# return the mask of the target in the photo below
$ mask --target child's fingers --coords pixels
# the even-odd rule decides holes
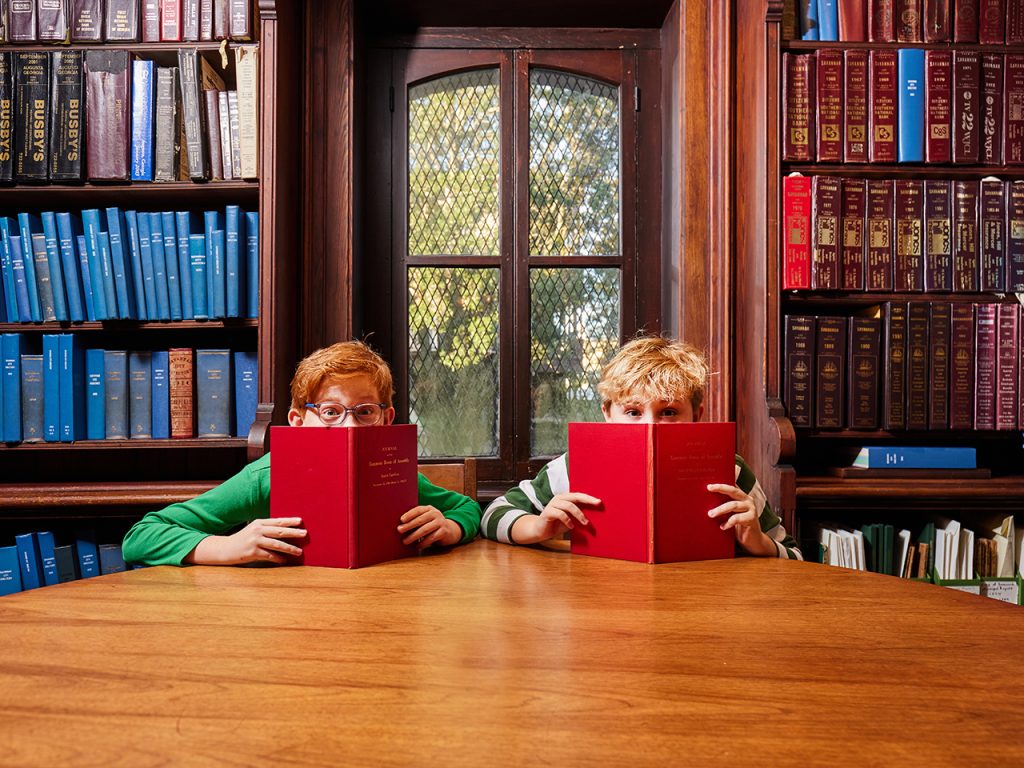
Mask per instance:
[[[291,517],[289,518],[270,518],[263,521],[266,525],[285,527],[295,527],[301,525],[303,519],[299,517]]]
[[[408,522],[428,511],[436,508],[428,505],[420,505],[409,510],[400,517],[400,522]]]
[[[711,492],[720,493],[737,500],[742,500],[747,498],[747,494],[737,487],[733,485],[716,483],[707,485],[707,490]]]
[[[420,525],[415,527],[403,539],[403,544],[410,545],[423,539],[433,532],[441,527],[442,521],[434,518],[430,518]]]
[[[302,549],[279,539],[264,536],[256,543],[260,548],[271,553],[278,552],[297,556],[302,554]],[[284,561],[282,557],[274,562]],[[267,559],[273,560],[274,556]]]
[[[587,525],[589,522],[584,512],[575,504],[565,498],[551,502],[554,507],[569,515],[583,525]]]
[[[302,528],[288,528],[272,526],[264,526],[261,530],[262,535],[274,538],[303,538],[307,533],[306,529]]]
[[[584,493],[574,492],[561,494],[561,498],[574,502],[591,505],[598,505],[601,503],[600,499]]]
[[[400,533],[418,528],[431,520],[435,520],[441,517],[441,513],[432,507],[419,507],[415,509],[425,510],[413,518],[406,520],[406,517],[411,513],[407,513],[400,518],[403,522],[396,527]]]

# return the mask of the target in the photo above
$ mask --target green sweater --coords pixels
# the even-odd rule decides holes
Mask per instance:
[[[189,501],[171,504],[162,510],[148,513],[128,531],[122,546],[125,561],[151,565],[181,565],[185,557],[207,536],[228,534],[257,518],[268,518],[270,513],[270,453],[248,465],[220,485]],[[420,505],[433,505],[447,518],[457,522],[463,531],[462,543],[472,540],[478,532],[481,512],[477,502],[463,495],[434,486],[420,473],[418,479],[418,500]]]

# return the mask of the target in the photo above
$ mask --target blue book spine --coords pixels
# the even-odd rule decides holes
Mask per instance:
[[[94,537],[91,533],[85,533],[81,532],[76,534],[75,548],[78,562],[80,575],[83,579],[100,575],[98,552]]]
[[[156,293],[156,301],[158,320],[171,320],[165,255],[164,248],[164,239],[162,229],[162,219],[160,213],[149,213],[150,227],[150,246],[153,265],[154,285]]]
[[[134,210],[124,211],[124,230],[123,247],[127,248],[131,273],[136,315],[137,319],[144,321],[149,319],[148,308],[146,304],[145,287],[145,279],[143,269],[138,230],[137,215]]]
[[[55,560],[59,583],[80,579],[78,561],[72,545],[55,546]]]
[[[240,294],[243,284],[242,276],[245,264],[240,248],[244,243],[244,218],[240,214],[239,205],[227,205],[225,211],[225,290],[226,294],[225,315],[233,318],[242,317],[240,302],[245,296]]]
[[[124,561],[121,546],[116,544],[105,544],[98,547],[98,551],[101,575],[122,572],[126,571],[126,565]]]
[[[194,315],[196,319],[207,319],[209,315],[207,307],[207,274],[206,241],[204,235],[191,235],[189,239],[192,282],[192,292]]]
[[[925,51],[921,49],[899,49],[898,54],[899,99],[897,120],[898,134],[898,162],[924,162],[924,101]]]
[[[41,217],[55,316],[55,320],[63,322],[69,319],[66,291],[55,214],[51,212],[42,212]]]
[[[231,437],[235,433],[232,428],[233,406],[232,398],[233,380],[231,369],[232,359],[230,350],[196,350],[196,361],[197,437]]]
[[[5,441],[5,410],[4,387],[5,374],[4,369],[4,361],[2,345],[2,337],[0,337],[0,441]]]
[[[6,314],[8,322],[19,322],[18,310],[12,266],[9,239],[13,222],[10,218],[0,216],[0,271],[4,287]]]
[[[152,355],[152,438],[157,439],[170,439],[169,412],[169,356],[167,351],[154,351]]]
[[[131,257],[125,242],[125,234],[126,228],[124,216],[118,207],[107,207],[106,212],[111,259],[114,276],[115,291],[118,309],[118,318],[123,319],[138,319],[135,297],[135,287],[131,272]]]
[[[86,437],[90,440],[99,440],[105,438],[105,402],[104,379],[104,349],[87,349],[85,355],[86,377]]]
[[[41,231],[32,233],[31,242],[33,267],[35,272],[41,320],[45,322],[53,322],[57,320],[55,308],[55,304],[50,273],[45,233]]]
[[[864,446],[853,465],[866,468],[947,469],[976,468],[976,449],[971,447],[940,447],[926,446],[912,447],[890,446]]]
[[[819,39],[822,41],[838,41],[838,0],[817,0],[818,7]]]
[[[136,217],[144,291],[147,310],[147,316],[149,320],[158,320],[159,316],[156,294],[156,288],[151,243],[150,218],[147,212],[139,212]]]
[[[223,230],[222,217],[218,210],[204,211],[204,234],[206,239],[205,252],[207,257],[206,262],[207,269],[206,273],[207,303],[207,308],[210,318],[222,318],[223,314],[217,314],[216,298],[217,292],[216,286],[217,274],[217,267],[215,257],[215,231]]]
[[[819,41],[820,33],[818,19],[818,0],[798,0],[798,9],[801,35],[801,39]]]
[[[132,63],[132,74],[131,85],[132,89],[131,104],[132,150],[131,179],[141,181],[153,181],[154,125],[154,61],[137,59]]]
[[[2,358],[4,426],[3,441],[8,442],[18,442],[22,439],[21,422],[21,357],[26,351],[26,341],[21,333],[7,333],[0,336],[0,354]]]
[[[119,314],[117,302],[113,265],[108,232],[100,231],[98,237],[101,261],[104,271],[104,291],[107,304],[107,310],[111,319],[117,318]]]
[[[43,401],[43,355],[27,354],[21,356],[21,374],[22,378],[21,397],[21,415],[23,442],[39,442],[43,440],[44,426]]]
[[[61,393],[60,386],[60,346],[58,334],[44,334],[42,338],[43,363],[43,436],[46,442],[57,442],[61,441],[60,406]]]
[[[257,387],[257,356],[255,351],[235,351],[233,355],[235,390],[235,413],[236,437],[247,437],[255,416],[258,396]]]
[[[246,318],[257,318],[259,314],[259,218],[257,212],[246,212],[245,216],[246,248],[246,266],[245,270],[246,288]]]
[[[79,259],[80,269],[79,273],[82,281],[87,319],[91,322],[99,319],[96,313],[97,298],[93,296],[91,263],[88,257],[86,239],[83,234],[77,234],[75,238]]]
[[[224,230],[214,230],[213,245],[213,261],[213,316],[219,318],[226,317],[226,280],[225,255],[226,247]]]
[[[13,545],[5,547],[0,547],[0,595],[12,594],[21,591],[21,583],[20,568],[17,547]]]
[[[29,296],[24,253],[20,236],[10,235],[7,239],[10,247],[12,269],[19,320],[21,322],[32,322],[31,302]]]
[[[55,217],[61,266],[63,274],[64,288],[67,300],[67,310],[71,322],[83,322],[86,318],[81,279],[79,275],[79,263],[75,248],[76,243],[70,214],[66,212],[58,213]],[[44,229],[46,225],[46,214],[44,214]]]
[[[127,382],[128,374],[127,352],[120,350],[104,350],[105,434],[106,439],[127,439],[129,419]]]
[[[181,285],[179,275],[177,241],[174,212],[169,211],[161,213],[164,252],[170,310],[170,319],[175,320],[183,320],[183,313],[181,297]]]
[[[35,534],[40,558],[42,581],[44,586],[50,586],[59,583],[56,564],[55,553],[55,542],[54,533],[47,531],[42,531]]]
[[[129,411],[130,437],[136,439],[147,439],[152,438],[152,357],[151,352],[145,351],[133,351],[128,354],[129,392]]]
[[[83,439],[86,435],[85,372],[84,349],[79,345],[78,338],[73,334],[61,334],[59,338],[60,360],[60,440],[64,442],[72,442]]]
[[[25,590],[37,588],[42,586],[40,556],[35,536],[32,532],[15,536],[16,546],[18,553],[22,586]]]
[[[189,238],[192,233],[190,213],[185,211],[180,211],[175,213],[179,273],[183,319],[194,319],[195,315],[192,300],[193,293],[191,271],[191,264],[189,246]]]
[[[87,209],[82,211],[82,221],[84,232],[87,259],[89,270],[95,319],[104,320],[113,318],[116,314],[116,298],[114,294],[112,274],[109,293],[106,287],[106,279],[100,249],[100,221],[98,209]],[[112,299],[108,306],[108,298]]]
[[[19,213],[17,218],[19,222],[19,230],[23,260],[24,276],[28,293],[31,321],[40,323],[43,319],[40,304],[38,287],[36,278],[34,254],[32,243],[32,231],[41,231],[41,225],[37,217],[27,213]]]

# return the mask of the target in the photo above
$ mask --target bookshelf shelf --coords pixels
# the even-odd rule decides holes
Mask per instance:
[[[897,441],[908,444],[934,444],[968,441],[1005,441],[1014,435],[1015,431],[1001,430],[960,430],[948,429],[939,431],[931,430],[865,430],[861,431],[849,429],[833,430],[822,430],[799,427],[794,428],[799,439],[822,440],[840,440],[865,443],[876,441]]]
[[[918,508],[924,510],[939,508],[950,510],[971,509],[986,512],[1000,511],[1005,514],[1024,510],[1024,476],[1006,476],[983,479],[842,479],[825,476],[802,476],[797,479],[795,492],[802,508],[821,510],[832,509],[872,509],[884,506],[906,509]]]
[[[946,293],[916,292],[895,293],[891,292],[859,292],[837,291],[819,292],[803,291],[797,292],[787,291],[782,294],[782,300],[787,306],[798,307],[808,307],[823,306],[831,310],[839,306],[867,306],[881,304],[890,301],[910,301],[964,303],[1000,303],[1017,301],[1012,294],[950,292]]]
[[[0,445],[0,452],[19,451],[60,451],[153,449],[157,450],[204,449],[233,449],[246,448],[246,438],[193,438],[191,439],[135,439],[83,440],[72,443],[59,443],[35,442]]]
[[[943,42],[926,43],[920,42],[884,42],[818,41],[793,40],[784,42],[780,47],[782,52],[798,52],[805,53],[820,49],[885,49],[894,50],[910,48],[929,50],[964,50],[995,53],[1024,53],[1024,44],[990,44]]]
[[[52,333],[89,331],[104,332],[113,330],[130,331],[168,331],[225,329],[229,330],[250,329],[258,328],[258,319],[227,319],[223,320],[193,320],[144,322],[127,320],[73,323],[67,322],[31,323],[0,323],[0,333]]]
[[[58,43],[47,45],[35,43],[27,44],[8,43],[0,44],[0,51],[23,52],[48,52],[58,50],[92,50],[113,49],[126,50],[132,53],[174,53],[180,48],[194,48],[203,53],[220,53],[222,42],[226,44],[225,49],[229,50],[238,45],[252,43],[244,41],[217,41],[191,42],[178,41],[172,42],[146,42],[116,41],[87,43],[81,42],[69,44]]]
[[[35,210],[107,206],[176,209],[186,207],[198,209],[208,205],[222,205],[226,203],[235,203],[254,208],[258,201],[260,185],[258,181],[236,181],[186,182],[85,183],[74,185],[24,185],[0,188],[0,195],[17,194],[19,199],[18,206]]]
[[[219,481],[198,481],[90,483],[0,484],[0,509],[39,510],[61,507],[144,507],[157,508],[173,503],[188,500],[218,485]]]
[[[824,175],[873,179],[904,178],[971,180],[980,179],[990,176],[1002,178],[1024,177],[1024,165],[955,165],[912,163],[897,164],[873,163],[829,164],[819,163],[787,162],[783,161],[782,166],[784,173],[800,173],[806,175]]]

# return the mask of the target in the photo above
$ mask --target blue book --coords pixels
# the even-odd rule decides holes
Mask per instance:
[[[132,62],[131,89],[131,128],[132,132],[131,167],[131,179],[141,181],[153,181],[154,131],[154,62],[150,60],[137,59]]]
[[[123,213],[124,218],[123,247],[126,251],[132,279],[132,291],[135,305],[136,319],[145,321],[149,319],[146,303],[145,288],[145,280],[143,272],[136,211],[128,210]]]
[[[211,319],[224,317],[222,313],[218,315],[217,308],[218,282],[223,283],[223,274],[222,267],[218,270],[215,249],[216,231],[223,231],[223,221],[220,212],[215,210],[204,211],[204,233],[206,240],[205,250],[206,256],[206,264],[207,310]],[[220,308],[223,309],[223,301]]]
[[[158,320],[159,316],[151,241],[151,227],[149,214],[145,212],[138,212],[134,217],[136,221],[136,228],[139,246],[140,260],[143,278],[143,287],[148,320]]]
[[[235,351],[233,355],[235,390],[235,413],[236,437],[247,437],[255,416],[258,398],[257,383],[257,355],[255,351]]]
[[[69,317],[64,276],[55,215],[52,211],[42,212],[41,217],[49,274],[55,317],[57,321],[68,321]]]
[[[127,352],[122,350],[104,350],[105,438],[110,439],[128,439],[129,409],[127,384],[128,374]]]
[[[820,36],[818,17],[818,0],[798,0],[798,9],[801,37],[802,40],[819,40]]]
[[[48,254],[45,235],[40,228],[40,232],[32,232],[31,241],[33,268],[35,273],[40,314],[43,322],[53,322],[57,320],[49,264]]]
[[[838,32],[838,0],[817,0],[818,6],[819,39],[822,41],[838,41],[839,37]]]
[[[83,579],[100,575],[98,552],[94,533],[81,531],[76,533],[75,548],[80,575]]]
[[[105,271],[100,250],[100,215],[98,209],[87,209],[82,211],[82,221],[84,232],[85,248],[89,270],[94,312],[96,320],[104,320],[116,317],[116,297],[113,285],[113,277],[108,267]],[[109,291],[106,284],[108,276],[110,280]]]
[[[60,421],[60,347],[58,334],[43,334],[42,339],[43,415],[43,437],[46,442],[59,442],[61,438]]]
[[[4,382],[5,377],[4,370],[4,362],[2,346],[2,337],[0,337],[0,441],[5,440],[5,429],[4,425],[5,419]]]
[[[231,368],[232,363],[231,352],[227,350],[196,350],[196,393],[197,437],[230,437],[235,434],[232,428],[233,406],[233,380]]]
[[[21,419],[21,356],[27,353],[26,337],[19,333],[5,333],[0,336],[0,362],[2,362],[3,389],[3,442],[18,442],[22,440]]]
[[[181,285],[179,277],[177,238],[174,213],[167,211],[160,214],[164,241],[163,246],[167,279],[170,310],[170,319],[179,320],[183,319],[183,314],[181,294]]]
[[[85,353],[86,393],[86,437],[90,440],[100,440],[105,438],[104,350],[100,349],[87,349]]]
[[[217,229],[213,234],[213,257],[212,261],[214,277],[213,282],[213,317],[221,318],[226,317],[226,280],[225,257],[226,247],[224,230]]]
[[[72,442],[86,438],[85,369],[85,350],[79,345],[78,337],[73,334],[59,334],[60,362],[60,405],[59,409],[60,427],[60,440],[64,442]]]
[[[50,586],[59,583],[56,565],[55,554],[55,541],[54,534],[49,531],[42,531],[35,534],[40,560],[43,586]]]
[[[244,233],[245,220],[238,205],[227,205],[225,211],[225,293],[226,297],[225,310],[226,317],[237,318],[243,316],[240,302],[244,300],[244,282],[245,254],[241,249],[245,246]]]
[[[8,239],[11,233],[11,229],[14,223],[10,218],[0,215],[0,276],[3,282],[6,314],[8,322],[20,322],[19,317],[11,259],[10,245]]]
[[[96,313],[97,300],[94,296],[92,285],[91,263],[88,258],[85,235],[79,234],[75,236],[79,259],[80,269],[79,273],[82,281],[87,319],[91,322],[99,319]]]
[[[118,319],[120,314],[116,292],[113,262],[108,232],[100,230],[98,237],[100,249],[100,255],[104,270],[104,290],[107,302],[107,309],[111,319]],[[112,296],[107,292],[108,282],[110,287],[115,292]]]
[[[131,351],[128,355],[129,393],[129,413],[130,437],[135,439],[152,438],[152,369],[151,351]]]
[[[153,439],[170,439],[169,412],[169,356],[167,351],[153,351],[152,356],[152,435]]]
[[[137,307],[135,299],[135,285],[131,269],[132,264],[129,249],[125,242],[126,223],[122,213],[118,207],[107,207],[106,213],[111,261],[114,275],[115,292],[118,306],[118,318],[123,319],[138,319]]]
[[[926,446],[914,447],[892,446],[863,446],[854,460],[853,466],[867,469],[890,468],[917,469],[976,469],[976,450],[972,447],[942,447]]]
[[[117,544],[103,544],[98,547],[100,570],[101,575],[126,571],[126,565],[124,561],[121,546]]]
[[[83,322],[86,318],[85,301],[83,295],[83,286],[80,273],[78,256],[76,252],[76,234],[77,220],[73,225],[70,213],[62,212],[55,215],[61,266],[63,275],[65,292],[67,300],[67,310],[71,322]],[[46,214],[44,214],[44,229],[46,225]]]
[[[245,226],[246,236],[246,266],[245,270],[246,286],[246,318],[257,318],[259,314],[259,216],[257,212],[246,212],[245,216],[246,222]]]
[[[186,211],[175,212],[179,274],[183,318],[193,320],[195,316],[192,301],[193,293],[191,271],[191,264],[189,239],[192,233],[191,214]]]
[[[23,441],[27,443],[32,442],[41,442],[43,438],[44,427],[43,400],[44,396],[43,387],[43,355],[26,354],[21,356],[21,374],[22,380],[21,394],[22,398],[21,407],[21,414]]]
[[[42,578],[40,555],[35,535],[31,533],[16,535],[15,540],[19,561],[22,586],[25,590],[37,588],[44,585]]]
[[[207,275],[206,240],[204,235],[193,235],[189,236],[192,292],[194,315],[195,319],[207,319],[209,315],[207,305]]]
[[[925,51],[921,49],[898,49],[898,81],[899,97],[897,123],[898,137],[898,162],[924,162],[924,138],[925,110],[924,103]]]
[[[20,568],[17,547],[13,545],[5,547],[0,547],[0,595],[12,594],[21,591],[21,585]]]
[[[59,584],[80,578],[78,561],[72,545],[63,545],[54,547],[55,560]]]
[[[41,224],[38,217],[24,212],[18,214],[19,232],[23,261],[24,276],[28,293],[31,322],[41,322],[43,318],[39,298],[39,292],[36,278],[34,253],[32,243],[32,232],[41,232]]]
[[[156,296],[157,317],[161,320],[171,320],[164,243],[162,228],[162,216],[158,213],[139,214],[148,215],[150,227],[150,247],[153,266],[153,277]]]
[[[25,258],[22,246],[21,236],[10,235],[7,239],[11,258],[11,271],[13,277],[18,316],[20,322],[32,322],[33,320],[26,276],[26,269]]]

